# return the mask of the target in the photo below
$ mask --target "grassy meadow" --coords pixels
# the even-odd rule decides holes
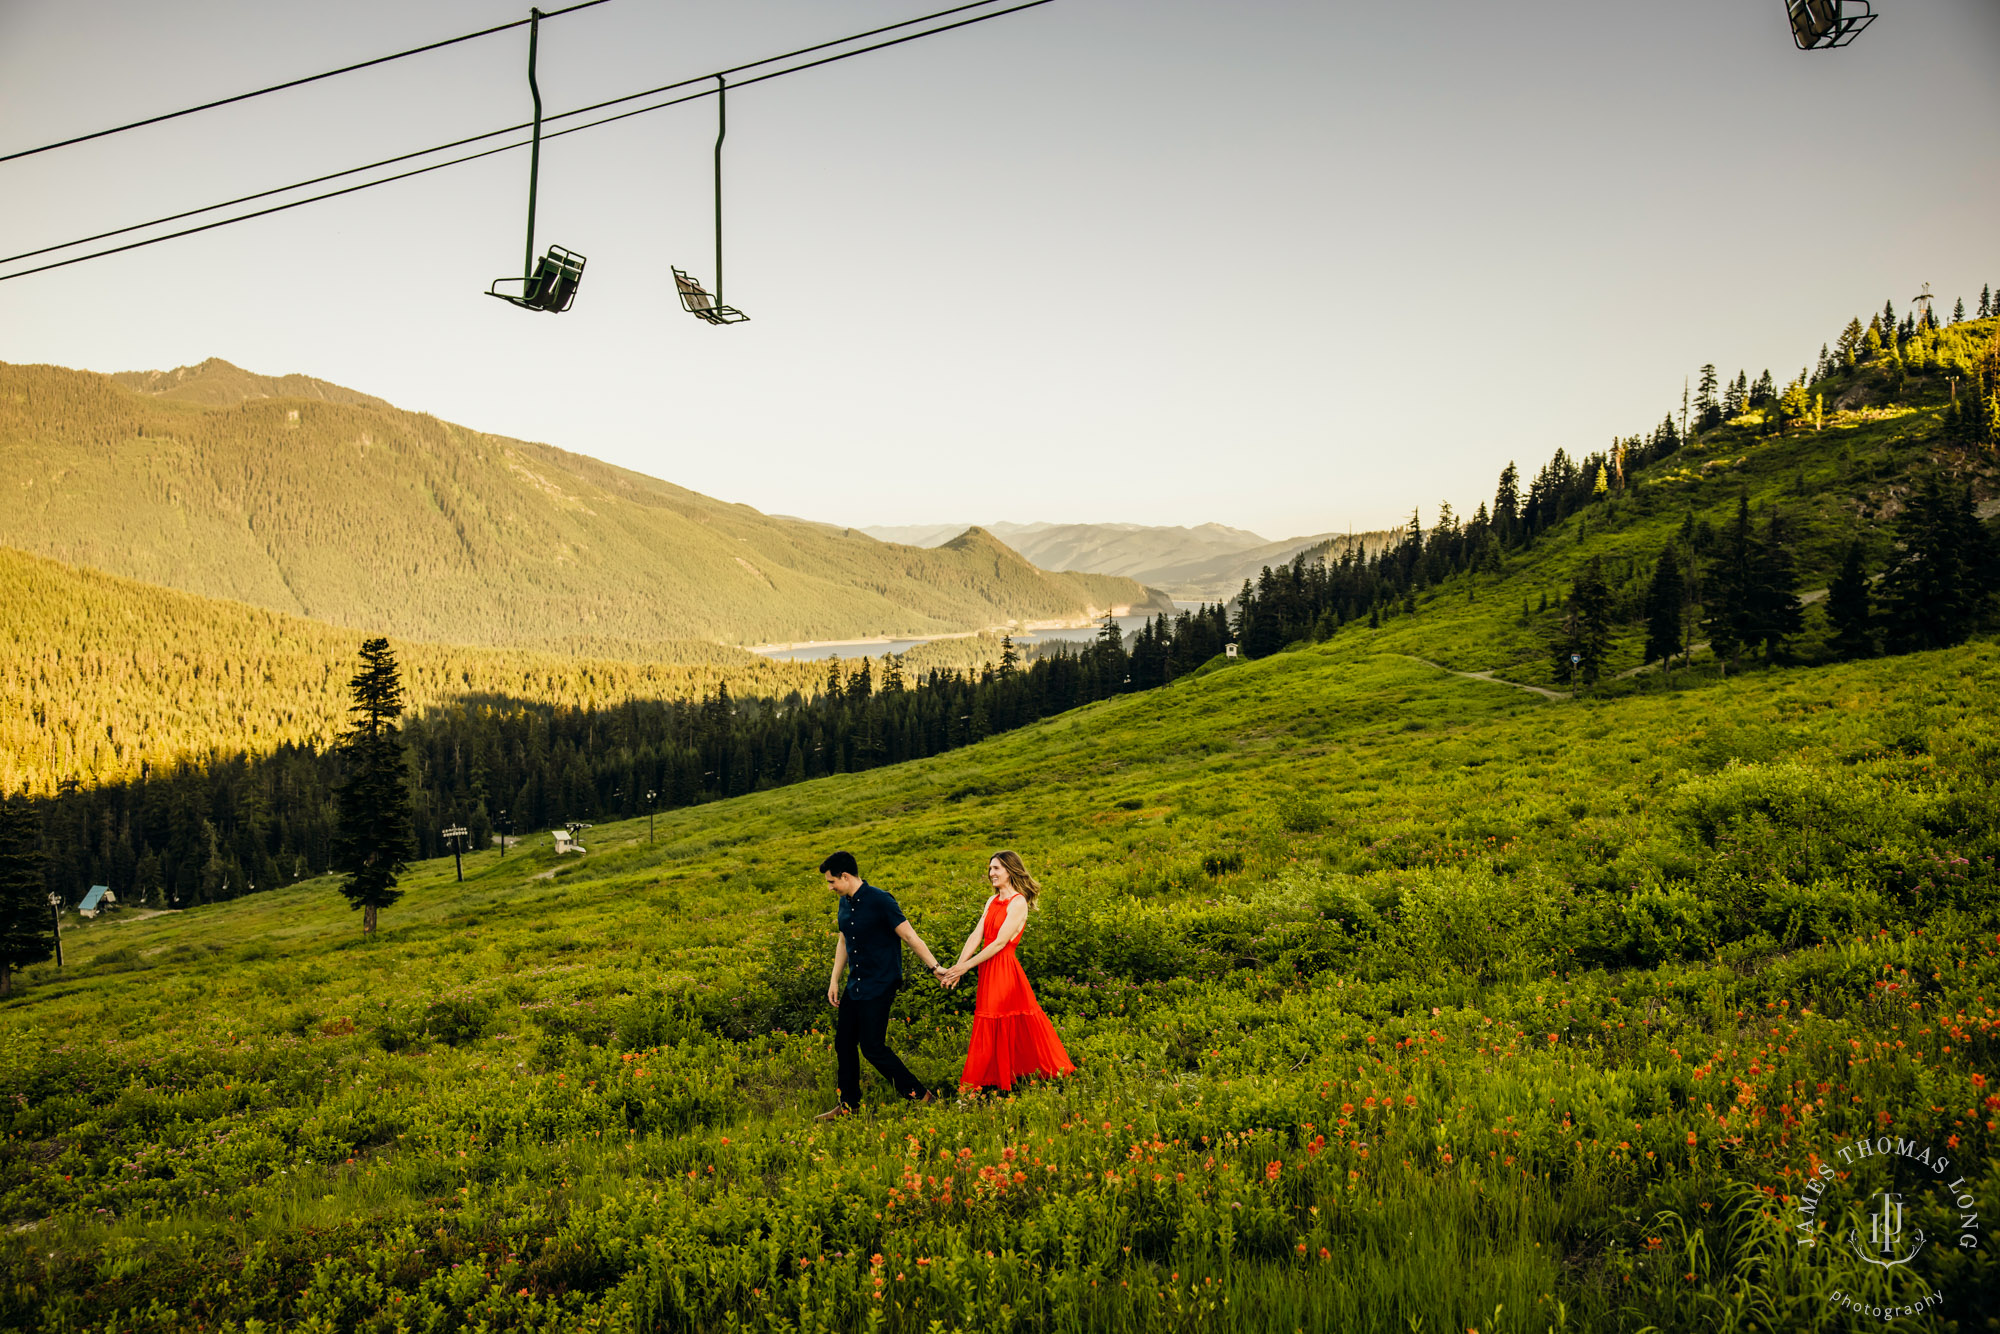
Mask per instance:
[[[0,1328],[40,1331],[682,1331],[1837,1329],[1866,1325],[1829,1296],[1939,1300],[1900,1328],[2000,1328],[1991,1245],[1959,1250],[1931,1197],[1911,1195],[1913,1220],[1941,1239],[1917,1280],[1796,1243],[1788,1203],[1837,1145],[1881,1131],[1948,1145],[1978,1199],[1996,1203],[2000,836],[2000,651],[1992,643],[1865,663],[1654,679],[1564,702],[1421,665],[1508,666],[1509,618],[1457,657],[1423,636],[1457,610],[1441,600],[1411,618],[1098,704],[933,760],[801,784],[660,816],[587,831],[588,854],[557,861],[548,841],[419,867],[372,942],[326,880],[183,913],[89,923],[0,1010]],[[835,1100],[826,986],[833,901],[812,868],[846,846],[947,958],[976,920],[987,854],[1014,846],[1049,888],[1021,955],[1080,1072],[1006,1097],[895,1106],[872,1072],[863,1117],[814,1123]],[[890,1039],[925,1080],[952,1083],[971,1023],[973,993],[913,982]]]

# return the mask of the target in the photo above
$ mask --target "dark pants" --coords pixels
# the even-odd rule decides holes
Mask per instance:
[[[850,1109],[858,1109],[860,1102],[860,1071],[857,1053],[865,1057],[906,1098],[923,1098],[929,1091],[886,1045],[886,1030],[895,994],[894,990],[864,1000],[845,995],[838,1010],[835,1040],[839,1092],[842,1103]]]

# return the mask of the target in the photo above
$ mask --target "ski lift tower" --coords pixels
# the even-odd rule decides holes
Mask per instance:
[[[1930,285],[1927,281],[1919,294],[1911,299],[1912,310],[1918,315],[1916,326],[1919,331],[1935,324],[1933,309],[1934,299]]]

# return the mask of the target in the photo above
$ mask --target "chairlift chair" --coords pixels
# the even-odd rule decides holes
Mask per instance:
[[[1832,49],[1847,45],[1876,18],[1869,0],[1786,0],[1795,45],[1802,51]]]
[[[749,318],[733,307],[718,304],[715,298],[703,288],[698,280],[676,267],[672,270],[682,309],[711,324],[725,324],[739,322]]]
[[[683,310],[712,325],[724,325],[747,321],[748,316],[723,302],[722,153],[723,142],[726,137],[726,77],[717,74],[718,135],[714,151],[714,203],[716,267],[716,287],[713,296],[692,276],[676,267],[671,268]]]
[[[536,79],[539,19],[545,15],[537,8],[531,8],[528,78],[534,109],[526,237],[522,277],[496,278],[486,294],[526,309],[558,314],[571,308],[585,265],[585,257],[562,246],[552,245],[538,263],[535,256],[535,224],[542,117],[542,103]],[[522,283],[520,296],[496,290],[502,283]]]
[[[552,245],[547,254],[539,260],[531,276],[498,278],[487,293],[527,309],[559,313],[568,310],[573,302],[586,261],[585,257],[563,247]],[[504,294],[495,290],[501,283],[522,283],[522,295]]]

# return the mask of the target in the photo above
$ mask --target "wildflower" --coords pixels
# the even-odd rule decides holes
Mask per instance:
[[[1266,1176],[1268,1181],[1274,1182],[1278,1180],[1282,1167],[1282,1162],[1274,1161],[1267,1165],[1266,1172]]]

